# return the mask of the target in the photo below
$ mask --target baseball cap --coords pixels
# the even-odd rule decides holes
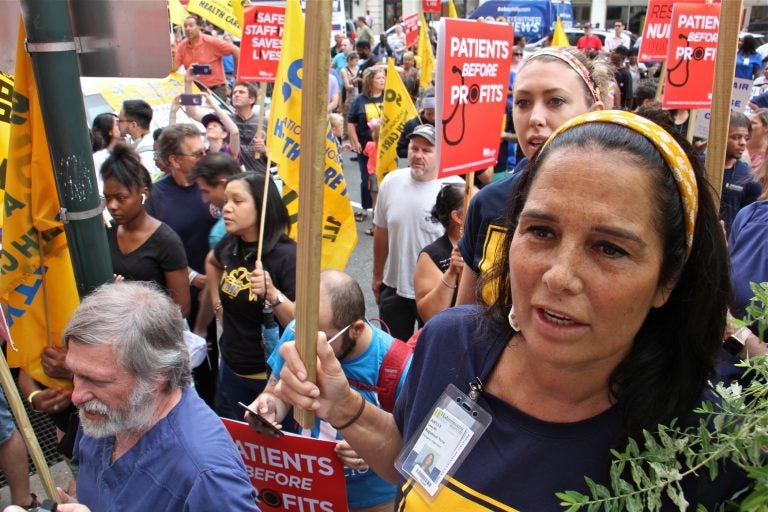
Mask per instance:
[[[211,113],[204,115],[201,120],[201,124],[206,128],[210,122],[216,122],[220,124],[224,130],[224,131],[228,132],[226,127],[221,121],[219,117],[216,114]]]
[[[419,136],[425,139],[434,145],[435,143],[435,130],[434,126],[427,124],[423,124],[416,127],[412,133],[407,136],[408,140],[410,140],[414,137]]]

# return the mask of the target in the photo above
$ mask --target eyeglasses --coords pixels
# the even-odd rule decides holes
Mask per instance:
[[[330,344],[346,332],[353,324],[351,324],[353,323],[349,324],[345,327],[337,332],[334,336],[329,339],[327,339],[327,343]],[[291,332],[295,333],[296,331],[295,323],[288,328]]]
[[[517,52],[513,52],[513,56],[522,56],[523,54],[524,53]]]
[[[200,150],[191,154],[180,153],[176,153],[177,156],[184,156],[199,159],[203,158],[206,154],[206,150]]]

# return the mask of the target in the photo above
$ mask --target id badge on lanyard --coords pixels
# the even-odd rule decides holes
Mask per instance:
[[[428,414],[395,461],[395,467],[406,479],[414,482],[414,486],[429,502],[434,499],[445,479],[456,472],[492,421],[490,414],[479,406],[475,401],[482,387],[478,378],[475,383],[470,384],[470,396],[466,395],[451,383],[438,399]]]

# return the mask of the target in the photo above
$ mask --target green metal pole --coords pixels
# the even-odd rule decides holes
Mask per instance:
[[[79,294],[83,296],[96,287],[112,279],[112,266],[102,216],[97,212],[100,201],[96,182],[76,54],[67,0],[22,0],[21,4],[28,43],[28,48],[32,62],[61,206],[76,217],[64,224]]]

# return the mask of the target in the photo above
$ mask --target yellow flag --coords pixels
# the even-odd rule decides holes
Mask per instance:
[[[458,18],[458,16],[454,1],[455,0],[448,0],[448,17],[453,18]]]
[[[179,0],[168,0],[169,14],[171,22],[176,25],[183,26],[184,20],[187,15],[186,9],[182,6]]]
[[[217,27],[239,38],[242,38],[242,27],[239,23],[233,3],[238,0],[189,0],[187,10],[191,13],[196,14],[205,19]],[[242,4],[239,5],[242,13]]]
[[[404,124],[419,115],[405,87],[400,76],[395,67],[394,59],[389,59],[388,65],[382,114],[383,117],[378,144],[377,164],[376,171],[379,184],[387,173],[397,168],[397,156],[396,149]]]
[[[243,0],[231,0],[232,9],[238,24],[241,29],[240,34],[238,34],[238,38],[242,38],[242,29],[244,26],[244,15]]]
[[[11,116],[9,155],[6,176],[6,192],[3,211],[4,221],[0,259],[0,299],[7,303],[7,318],[17,351],[9,347],[7,351],[9,366],[22,368],[36,380],[47,386],[59,386],[71,388],[71,382],[49,378],[41,368],[40,355],[49,344],[61,345],[61,334],[69,318],[78,305],[79,300],[62,223],[57,218],[60,209],[47,141],[30,59],[24,50],[25,30],[20,22],[17,47],[13,110]]]
[[[10,138],[10,129],[12,106],[12,97],[14,80],[13,76],[0,72],[0,175],[4,175],[7,166],[8,150],[8,146]],[[4,183],[0,182],[0,206],[3,202],[4,194]],[[2,215],[0,215],[0,228],[2,225]]]
[[[556,23],[552,42],[551,46],[556,47],[561,46],[571,46],[565,32],[563,24],[560,18],[558,16]]]
[[[268,129],[268,150],[273,160],[277,164],[280,177],[284,183],[284,199],[289,209],[289,213],[298,212],[299,170],[301,142],[301,122],[304,22],[299,0],[287,0],[281,55],[274,87]],[[357,242],[356,227],[345,181],[338,159],[337,147],[332,138],[328,123],[326,135],[326,150],[324,175],[323,228],[323,238],[321,268],[344,270]],[[299,215],[290,215],[293,223]]]
[[[420,59],[420,88],[425,89],[431,87],[432,77],[435,67],[435,60],[433,51],[429,36],[428,26],[424,16],[422,13],[419,34],[418,48],[417,52]]]

